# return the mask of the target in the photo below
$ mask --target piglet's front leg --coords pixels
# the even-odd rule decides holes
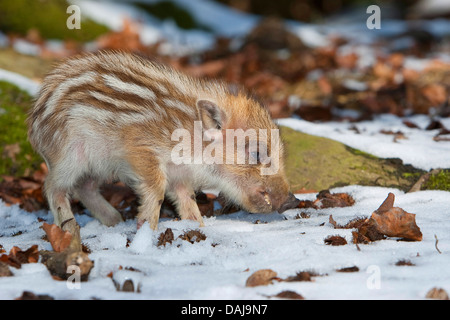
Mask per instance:
[[[159,222],[160,210],[164,197],[166,182],[166,178],[164,173],[161,169],[158,158],[150,151],[144,147],[134,147],[129,149],[129,156],[128,160],[135,173],[136,177],[138,177],[138,183],[135,184],[134,189],[140,199],[140,205],[137,216],[138,220],[137,225],[138,230],[147,220],[149,222],[151,229],[156,230]]]
[[[204,222],[197,204],[196,202],[194,189],[189,186],[179,183],[170,188],[172,189],[167,192],[168,197],[173,201],[176,207],[178,213],[181,219],[187,219],[196,221],[200,223],[200,227],[204,227]]]

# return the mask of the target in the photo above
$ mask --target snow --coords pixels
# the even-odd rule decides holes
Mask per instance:
[[[285,290],[293,290],[308,299],[423,299],[429,289],[438,286],[450,292],[450,235],[448,231],[450,227],[450,193],[442,191],[423,191],[407,194],[395,189],[373,187],[349,186],[332,190],[332,192],[348,192],[356,201],[354,206],[345,208],[313,209],[302,210],[310,214],[310,218],[294,219],[301,209],[289,210],[282,214],[250,214],[242,212],[205,219],[205,226],[200,230],[207,236],[206,240],[192,244],[177,237],[185,231],[198,228],[197,222],[161,220],[157,231],[151,231],[146,223],[136,233],[136,221],[129,220],[112,227],[106,227],[87,215],[76,215],[81,227],[82,240],[91,250],[90,257],[95,263],[87,282],[81,282],[78,290],[68,283],[52,279],[45,267],[40,263],[22,265],[21,269],[10,268],[15,276],[0,278],[0,299],[14,299],[26,290],[39,294],[47,294],[58,299],[262,299]],[[360,215],[368,216],[381,204],[390,191],[396,195],[395,205],[416,214],[416,221],[423,234],[422,242],[407,242],[388,239],[365,245],[360,244],[358,249],[352,244],[337,247],[325,245],[323,239],[330,235],[339,234],[351,242],[351,230],[335,229],[328,223],[330,213],[340,225]],[[0,242],[7,252],[15,245],[25,250],[35,243],[41,249],[50,250],[50,244],[42,239],[44,232],[39,226],[38,217],[52,223],[52,215],[44,211],[29,214],[15,206],[7,207],[0,200],[0,217],[4,222],[0,227]],[[276,271],[281,279],[302,271],[314,271],[322,275],[314,278],[313,282],[276,282],[270,285],[251,288],[245,287],[246,279],[255,271],[268,268]],[[116,290],[113,280],[107,276],[111,271],[115,282],[123,285],[124,280],[131,279],[140,292],[121,292]],[[157,237],[167,228],[172,228],[176,241],[157,248]],[[360,271],[352,273],[337,273],[336,269],[357,266]],[[415,266],[395,266],[398,260],[410,260]],[[315,194],[300,194],[299,199],[314,199]],[[441,254],[435,249],[435,235],[439,239],[438,246]],[[126,247],[127,239],[132,242]]]
[[[16,85],[17,86],[21,89],[28,92],[29,94],[33,96],[37,94],[39,90],[40,84],[21,75],[14,72],[9,71],[1,69],[0,70],[0,80],[6,81]]]
[[[95,263],[87,282],[82,282],[78,288],[70,282],[54,280],[42,263],[23,264],[21,270],[11,267],[14,277],[0,277],[0,299],[15,299],[26,290],[60,299],[262,299],[285,290],[293,290],[308,299],[423,299],[430,288],[441,287],[450,293],[450,191],[422,191],[408,194],[395,189],[375,187],[348,186],[330,190],[334,192],[349,192],[357,202],[351,207],[343,208],[289,210],[281,214],[250,214],[244,211],[205,219],[205,226],[200,229],[208,238],[192,244],[177,237],[186,231],[199,228],[197,222],[161,219],[157,231],[152,231],[147,223],[136,231],[136,220],[128,220],[113,227],[106,227],[87,214],[75,215],[81,229],[82,242],[91,249],[90,257]],[[340,122],[312,123],[297,118],[279,119],[278,123],[309,134],[330,138],[379,157],[398,157],[406,163],[425,170],[436,168],[450,168],[450,143],[432,141],[438,130],[423,130],[430,122],[430,117],[418,115],[404,118],[389,115],[379,115],[374,120],[355,123]],[[200,22],[211,28],[212,32],[197,30],[180,30],[173,21],[161,21],[143,13],[130,4],[110,1],[70,0],[81,7],[82,14],[119,31],[126,17],[142,22],[139,27],[141,41],[147,45],[166,39],[167,43],[159,47],[167,54],[182,54],[211,47],[217,35],[243,38],[261,17],[236,11],[210,0],[176,1]],[[339,225],[362,215],[368,216],[379,207],[390,191],[396,195],[395,205],[416,214],[416,221],[423,234],[421,242],[407,242],[388,239],[357,247],[352,244],[336,247],[325,245],[324,240],[327,236],[339,234],[351,242],[351,230],[335,229],[328,222],[330,213]],[[330,20],[324,25],[311,25],[288,21],[288,27],[312,48],[329,45],[329,36],[337,33],[352,41],[339,48],[339,54],[357,53],[360,58],[357,65],[362,69],[371,66],[376,60],[376,54],[368,44],[378,37],[398,35],[407,30],[405,22],[382,19],[382,30],[370,31],[364,26],[367,14],[362,13],[358,22]],[[24,250],[37,243],[39,250],[51,250],[51,245],[43,239],[42,220],[53,223],[52,213],[45,211],[29,213],[16,206],[6,206],[0,199],[0,243],[7,252],[15,245]],[[282,279],[301,271],[313,271],[322,275],[309,282],[275,282],[271,285],[245,288],[246,279],[255,271],[268,268],[275,270]],[[0,80],[7,80],[34,95],[39,91],[39,84],[18,74],[0,69]],[[423,27],[438,36],[445,35],[450,26],[449,20],[421,21]],[[422,70],[431,60],[405,57],[406,68]],[[157,247],[158,236],[168,228],[172,228],[175,239],[172,243]],[[122,292],[116,290],[116,283],[121,285],[129,278],[141,292]],[[29,54],[38,49],[25,42],[15,42],[15,50]],[[394,141],[392,135],[381,134],[380,130],[402,131],[407,138]],[[345,85],[356,90],[363,90],[364,83],[349,79]],[[357,266],[360,272],[340,273],[336,269]],[[409,47],[412,39],[402,38],[395,43],[400,47]],[[398,260],[410,260],[415,266],[395,266]],[[297,194],[298,199],[313,200],[316,194]],[[402,123],[406,119],[418,125],[419,129],[409,128]],[[293,96],[289,103],[301,107],[301,100]],[[0,46],[6,46],[8,39],[0,32]],[[307,212],[311,218],[295,219],[301,211]],[[450,130],[450,119],[439,120]],[[438,247],[442,254],[435,249],[436,236],[439,240]],[[350,129],[355,125],[360,133]]]

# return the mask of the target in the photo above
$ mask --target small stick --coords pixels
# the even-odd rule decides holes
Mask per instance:
[[[437,245],[439,240],[438,239],[436,235],[434,235],[435,239],[436,239],[435,243],[435,247],[437,251],[441,254],[442,252],[438,249]]]

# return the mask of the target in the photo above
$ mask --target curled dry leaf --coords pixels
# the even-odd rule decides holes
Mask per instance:
[[[202,241],[206,239],[206,235],[199,230],[189,230],[179,236],[182,240],[184,240],[188,241],[193,244],[194,242],[198,242]]]
[[[447,293],[444,289],[435,287],[427,291],[426,298],[430,299],[445,300],[449,300],[449,297]]]
[[[0,257],[0,261],[16,268],[21,268],[21,265],[25,263],[36,263],[39,258],[39,253],[37,245],[33,245],[28,249],[24,251],[18,247],[14,246],[10,251],[9,255],[3,254]]]
[[[262,269],[255,272],[247,279],[246,283],[246,287],[252,287],[271,284],[273,280],[277,277],[277,273],[274,271],[270,269]]]
[[[170,228],[168,228],[164,231],[166,232],[161,233],[158,238],[158,242],[157,245],[158,247],[163,245],[164,247],[167,243],[171,244],[174,239],[174,235],[172,229]]]
[[[27,291],[23,291],[22,295],[14,300],[54,300],[54,298],[48,295],[44,294],[34,294],[33,292]]]
[[[285,291],[283,291],[272,297],[284,299],[287,299],[304,300],[305,298],[301,295],[293,291],[287,290]]]
[[[347,242],[345,238],[341,236],[337,235],[333,235],[335,236],[328,236],[328,237],[324,239],[325,244],[334,246],[338,246],[347,244]]]
[[[72,235],[67,231],[63,231],[60,227],[54,224],[48,224],[44,222],[42,227],[43,229],[46,233],[48,241],[51,243],[52,247],[55,252],[61,252],[65,250],[70,244],[72,239]]]
[[[393,207],[395,197],[393,193],[389,193],[388,197],[383,203],[371,216],[369,220],[372,220],[375,227],[378,232],[387,236],[404,238],[405,240],[420,241],[422,240],[422,234],[415,221],[415,214],[409,213],[398,207]]]
[[[336,229],[344,228],[345,229],[351,229],[356,228],[357,230],[352,232],[353,238],[353,243],[367,243],[374,241],[385,239],[386,236],[391,237],[397,237],[412,241],[422,241],[422,234],[415,221],[415,215],[407,212],[400,208],[393,206],[395,198],[394,194],[389,193],[388,196],[378,209],[373,212],[370,218],[357,218],[350,221],[344,225],[339,225],[330,214],[329,221],[334,227]],[[328,245],[327,241],[331,243],[330,237],[324,240]]]

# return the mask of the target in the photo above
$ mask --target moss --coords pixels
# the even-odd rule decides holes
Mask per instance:
[[[450,191],[450,169],[444,169],[435,174],[432,174],[428,180],[421,189],[428,190],[441,190]]]
[[[66,23],[70,15],[66,11],[69,5],[66,0],[4,0],[0,0],[0,29],[4,32],[16,33],[25,36],[30,29],[37,29],[43,38],[48,39],[73,40],[85,42],[93,40],[102,34],[107,32],[108,28],[89,19],[83,19],[83,14],[81,11],[81,29],[68,29]]]
[[[392,187],[407,190],[412,186],[423,172],[408,165],[404,165],[400,159],[381,159],[358,150],[349,147],[343,144],[329,139],[309,135],[284,127],[280,127],[281,136],[284,142],[286,151],[285,169],[293,191],[303,188],[307,189],[320,190],[341,186],[356,184],[361,185]]]
[[[179,27],[183,29],[202,29],[206,31],[212,30],[209,27],[197,22],[191,14],[187,11],[171,1],[161,1],[154,3],[146,3],[136,2],[135,5],[153,16],[158,18],[162,20],[167,19],[172,19],[177,25]]]
[[[21,90],[16,86],[4,81],[0,81],[0,175],[8,175],[21,176],[25,173],[27,168],[35,169],[43,160],[33,151],[31,146],[27,139],[26,114],[32,103],[32,98],[25,92]],[[17,143],[16,152],[12,152],[12,156],[4,149]]]

